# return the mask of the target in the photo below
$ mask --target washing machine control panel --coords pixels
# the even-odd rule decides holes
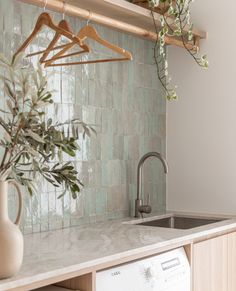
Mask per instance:
[[[178,249],[159,255],[138,261],[127,264],[103,271],[97,273],[97,287],[96,291],[110,291],[112,286],[112,291],[157,291],[190,291],[190,266],[187,257],[183,248]]]

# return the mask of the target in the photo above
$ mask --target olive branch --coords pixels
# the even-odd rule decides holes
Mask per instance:
[[[80,149],[77,143],[81,129],[83,130],[83,137],[90,136],[94,129],[78,119],[69,120],[61,123],[55,122],[50,118],[45,117],[45,108],[53,103],[53,99],[52,92],[47,90],[47,78],[44,74],[41,65],[36,68],[30,66],[22,68],[22,64],[24,56],[20,54],[14,60],[9,61],[2,55],[0,55],[0,67],[2,74],[0,74],[0,81],[3,86],[3,93],[6,106],[0,109],[0,126],[3,131],[2,137],[0,139],[0,147],[3,153],[0,163],[0,180],[3,181],[13,179],[26,188],[31,195],[37,191],[35,180],[39,174],[55,187],[63,187],[62,197],[69,190],[73,198],[77,198],[80,189],[83,185],[78,176],[78,174],[73,163],[63,161],[64,154],[71,157],[76,157],[76,154]]]

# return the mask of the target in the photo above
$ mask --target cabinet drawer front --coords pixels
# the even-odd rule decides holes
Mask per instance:
[[[193,291],[220,291],[227,290],[228,286],[227,281],[228,281],[227,274],[227,262],[227,256],[228,254],[227,249],[228,245],[228,241],[227,235],[207,240],[193,245]]]

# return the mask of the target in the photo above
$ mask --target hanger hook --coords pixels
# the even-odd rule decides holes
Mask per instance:
[[[63,16],[62,14],[63,20],[65,19],[66,9],[66,1],[64,0],[63,3]]]
[[[92,12],[89,10],[88,9],[89,15],[87,21],[87,26],[90,22],[92,17]]]
[[[48,4],[48,0],[45,0],[44,3],[44,8],[43,9],[45,13],[47,5]]]

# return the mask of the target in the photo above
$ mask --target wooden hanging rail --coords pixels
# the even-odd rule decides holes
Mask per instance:
[[[157,34],[154,32],[138,26],[125,22],[94,12],[88,8],[85,9],[73,4],[72,5],[70,1],[66,0],[66,14],[71,16],[78,17],[85,19],[89,19],[93,22],[106,26],[110,28],[118,30],[135,35],[135,36],[154,41],[158,38]],[[102,10],[102,6],[111,1],[107,0],[85,0],[81,1],[77,0],[72,3],[77,3],[83,7],[83,3],[89,4],[92,9],[99,6],[100,11],[104,13],[107,12]],[[47,0],[47,9],[61,13],[65,12],[64,11],[64,4],[62,0]],[[184,48],[182,41],[178,39],[170,37],[166,37],[166,43],[170,45],[174,45],[179,47]],[[45,5],[45,0],[17,0],[25,3],[32,4],[37,6],[44,7]],[[123,0],[119,0],[119,4],[124,1],[123,7],[127,3],[128,5],[132,5],[142,9],[142,8]],[[202,32],[199,36],[198,32],[196,35],[197,39],[206,37],[206,33]],[[188,49],[192,49],[192,44],[187,44]],[[117,13],[122,14],[121,10],[117,9]],[[110,6],[110,9],[115,9],[115,6]],[[98,6],[93,6],[93,2],[97,5]],[[126,17],[127,21],[130,18]],[[111,13],[106,13],[109,15]]]

